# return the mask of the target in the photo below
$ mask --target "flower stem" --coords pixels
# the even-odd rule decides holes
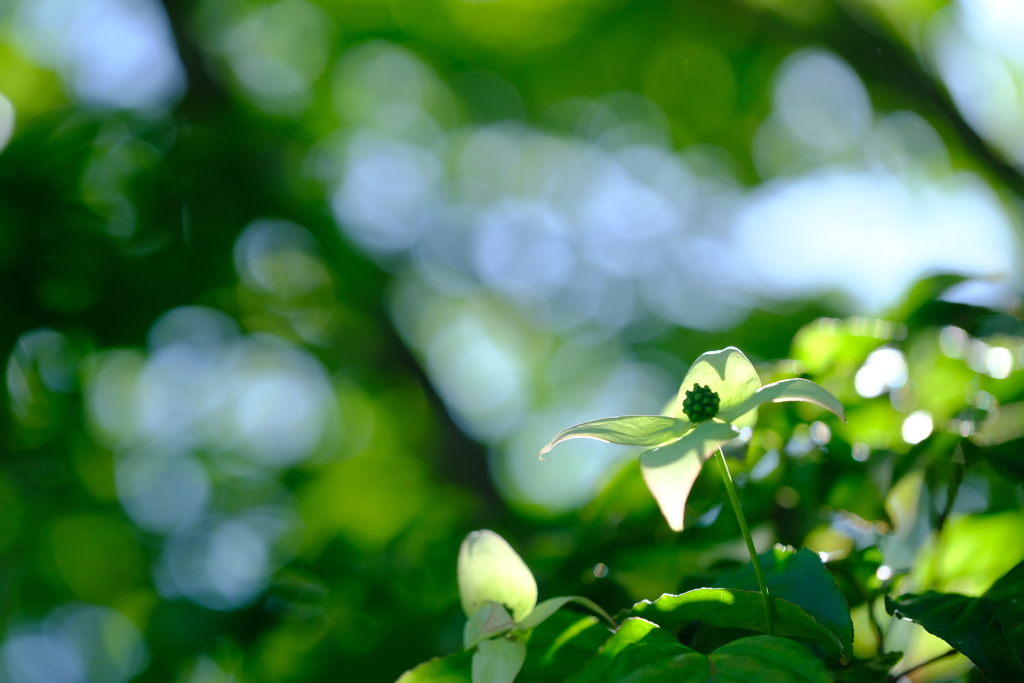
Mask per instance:
[[[717,456],[726,488],[749,553],[760,590],[764,607],[767,631],[768,635],[774,635],[775,631],[770,598],[755,546],[739,501],[738,495],[732,479],[724,453],[720,447],[717,452]]]

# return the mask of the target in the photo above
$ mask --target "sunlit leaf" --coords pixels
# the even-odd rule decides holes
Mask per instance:
[[[647,415],[604,418],[576,425],[560,432],[539,452],[542,456],[560,442],[576,438],[589,438],[611,443],[633,446],[653,447],[676,440],[694,426],[688,420],[672,417]]]
[[[885,342],[884,338],[852,334],[847,321],[830,318],[820,318],[801,328],[792,339],[790,357],[801,362],[806,371],[816,375],[826,372],[835,365],[855,366],[860,364],[872,350]],[[895,327],[894,323],[889,323],[889,327]]]
[[[985,446],[997,445],[1024,437],[1024,402],[1017,402],[999,406],[998,411],[989,415],[979,426],[978,430],[972,435],[971,440]]]
[[[502,605],[489,600],[467,620],[463,632],[463,645],[468,650],[481,641],[502,633],[512,630],[515,624],[508,612]]]
[[[759,592],[734,589],[712,588],[700,588],[678,595],[665,595],[652,602],[646,600],[636,604],[629,614],[640,616],[673,631],[684,622],[698,621],[720,628],[739,628],[762,633],[766,632],[764,606]],[[797,605],[777,598],[771,598],[776,635],[802,639],[814,644],[826,652],[841,657],[845,654],[842,640]]]
[[[582,671],[570,679],[567,683],[603,683],[607,681],[610,665],[625,649],[633,647],[668,646],[678,648],[680,652],[694,652],[689,648],[684,647],[670,632],[647,620],[639,617],[630,617],[624,621],[621,627],[604,643],[596,657],[590,660]]]
[[[676,402],[676,417],[683,417],[682,402],[686,390],[691,389],[695,383],[704,386],[709,386],[712,391],[718,394],[720,400],[719,415],[743,402],[755,393],[761,386],[759,376],[751,363],[741,351],[734,347],[728,347],[719,351],[707,352],[698,357],[684,377]]]
[[[470,683],[472,679],[471,669],[473,656],[470,652],[463,650],[448,656],[435,658],[428,661],[406,672],[395,683]]]
[[[854,635],[853,625],[848,604],[831,573],[827,570],[817,554],[805,548],[795,552],[778,548],[759,555],[764,577],[771,596],[790,602],[800,607],[831,632],[842,642],[846,652],[852,652]],[[721,576],[714,582],[717,587],[732,588],[754,591],[759,589],[752,563]]]
[[[741,416],[760,405],[771,402],[806,401],[824,408],[837,415],[841,420],[845,421],[845,412],[841,403],[828,391],[819,385],[806,379],[797,378],[784,380],[765,386],[739,404],[729,409],[723,408],[719,414],[720,419],[730,421]]]
[[[1024,680],[1024,561],[1000,578],[982,597],[972,598],[963,595],[928,592],[921,594],[904,594],[895,599],[886,596],[886,609],[891,614],[917,623],[969,658],[991,683],[1018,683]]]
[[[978,597],[988,590],[1004,575],[1024,559],[1024,510],[1006,510],[984,514],[956,516],[943,527],[940,542],[925,545],[912,566],[911,577],[917,580],[916,585],[927,586],[939,591],[964,594],[970,597]]]
[[[738,431],[734,426],[716,421],[708,421],[700,424],[680,440],[666,446],[646,452],[640,457],[642,475],[670,527],[677,532],[683,530],[685,504],[693,485],[705,460],[718,448],[738,435]]]
[[[717,649],[709,655],[700,654],[682,646],[670,647],[627,648],[614,662],[609,679],[610,683],[698,683],[768,681],[775,683],[830,683],[832,679],[822,662],[813,657],[802,645],[784,638],[768,636],[754,636],[739,639]]]
[[[580,596],[563,596],[546,600],[538,604],[530,614],[516,625],[517,630],[524,631],[536,627],[564,606],[570,602],[575,602],[588,608],[608,621],[613,628],[617,627],[614,620],[598,605],[587,598]]]
[[[520,557],[502,537],[490,530],[480,530],[469,533],[461,545],[458,560],[458,585],[464,613],[471,617],[489,600],[503,605],[509,609],[514,619],[521,620],[531,613],[536,604],[537,586],[532,573]]]
[[[485,640],[478,645],[472,659],[472,683],[512,683],[521,669],[526,656],[526,646],[518,640],[505,638],[497,638],[490,640]]]

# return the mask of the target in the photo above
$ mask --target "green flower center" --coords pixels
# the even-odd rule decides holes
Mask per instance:
[[[695,423],[707,420],[715,416],[719,411],[720,399],[717,393],[711,390],[709,386],[701,386],[695,382],[693,389],[686,391],[683,403],[683,412],[690,421]]]

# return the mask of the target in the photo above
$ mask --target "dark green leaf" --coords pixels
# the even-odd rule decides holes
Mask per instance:
[[[833,672],[835,681],[843,683],[884,683],[888,679],[889,673],[902,657],[903,652],[889,652],[879,657],[837,670]]]
[[[532,630],[527,643],[527,657],[518,680],[522,683],[562,683],[582,670],[609,638],[611,631],[607,625],[596,617],[563,610],[556,613]]]
[[[894,600],[886,596],[886,609],[891,614],[917,623],[969,658],[991,683],[1018,683],[1024,680],[1024,561],[1000,578],[982,597],[974,598],[957,594],[946,594],[929,591],[923,594],[905,594]]]
[[[902,302],[895,307],[891,314],[895,320],[909,321],[918,316],[922,308],[934,303],[937,298],[945,291],[957,284],[967,279],[964,275],[941,274],[919,280],[904,297]]]
[[[832,680],[822,662],[813,657],[807,649],[798,643],[780,637],[764,636],[754,636],[740,639],[719,648],[709,655],[700,654],[679,646],[675,648],[668,647],[630,648],[615,660],[608,680],[612,683],[764,683],[828,683]]]
[[[842,643],[846,652],[852,652],[854,633],[848,605],[831,573],[827,570],[817,554],[805,548],[795,552],[777,548],[759,555],[770,596],[798,605],[820,624],[831,631]],[[718,577],[715,583],[718,587],[758,591],[758,585],[752,565],[748,565]]]
[[[719,588],[701,588],[678,595],[664,595],[653,602],[645,601],[635,604],[630,615],[641,616],[673,631],[683,622],[698,621],[720,628],[739,628],[762,633],[766,632],[763,603],[759,592]],[[772,598],[772,605],[777,635],[803,639],[819,647],[825,652],[840,658],[845,656],[844,645],[839,638],[796,604],[777,598]]]
[[[590,660],[582,672],[570,679],[569,683],[603,683],[608,680],[608,672],[613,661],[627,649],[638,647],[673,647],[679,650],[675,654],[693,651],[681,645],[676,638],[653,622],[639,617],[630,617],[624,621],[621,627],[604,643],[596,657]]]

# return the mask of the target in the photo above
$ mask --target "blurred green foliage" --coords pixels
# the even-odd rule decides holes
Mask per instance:
[[[499,490],[486,446],[466,436],[431,382],[431,369],[392,316],[402,274],[396,263],[370,256],[338,231],[316,167],[318,152],[376,122],[372,88],[345,71],[387,41],[416,55],[437,74],[420,78],[420,103],[443,129],[512,120],[571,137],[586,102],[626,91],[649,99],[621,101],[668,130],[670,148],[690,150],[693,166],[750,187],[762,179],[751,152],[758,125],[770,114],[773,72],[787,55],[806,46],[824,47],[850,62],[881,111],[914,110],[939,132],[955,169],[973,172],[1010,198],[1024,187],[1017,170],[983,141],[913,54],[912,26],[943,3],[792,0],[633,2],[625,0],[463,0],[168,1],[164,5],[189,85],[168,107],[141,111],[84,104],[55,68],[19,42],[18,2],[0,0],[0,91],[17,112],[13,137],[0,154],[0,345],[4,352],[7,406],[0,420],[0,607],[5,681],[65,680],[11,663],[29,637],[113,633],[105,644],[79,639],[90,681],[267,682],[349,680],[390,682],[420,662],[460,649],[464,621],[455,572],[460,542],[471,529],[495,528],[519,551],[536,576],[540,598],[583,594],[613,614],[641,600],[709,585],[744,564],[745,550],[715,470],[698,476],[686,508],[686,532],[671,533],[646,489],[634,458],[608,476],[598,496],[577,510],[552,513]],[[701,352],[734,344],[751,354],[763,383],[804,376],[830,389],[848,409],[845,425],[812,405],[768,406],[747,441],[728,450],[758,547],[789,545],[819,553],[853,611],[855,657],[902,650],[904,670],[941,653],[947,646],[885,613],[884,594],[936,590],[978,599],[1023,558],[1024,330],[1019,308],[988,308],[940,300],[957,278],[939,275],[918,285],[901,306],[878,317],[848,317],[839,296],[768,304],[730,328],[711,331],[666,325],[654,334],[620,334],[615,348],[678,378]],[[193,374],[168,370],[169,381],[209,381],[193,394],[169,394],[168,422],[145,424],[146,384],[159,369],[162,315],[195,306],[219,345],[208,357],[227,358],[251,374],[228,377],[199,353]],[[527,658],[521,680],[562,680],[567,658],[604,640],[596,620],[568,608],[536,630],[538,642],[575,627],[578,639],[544,661]],[[288,246],[246,271],[239,235],[266,218],[303,226]],[[306,88],[269,87],[246,68],[261,49]],[[306,409],[294,434],[317,434],[300,459],[264,429]],[[701,655],[725,658],[728,636],[688,625],[680,633]],[[526,327],[518,341],[536,360],[570,344]],[[933,676],[980,678],[957,656],[935,665]],[[222,396],[225,423],[199,419],[215,408],[179,396]],[[131,458],[160,450],[160,467]]]

